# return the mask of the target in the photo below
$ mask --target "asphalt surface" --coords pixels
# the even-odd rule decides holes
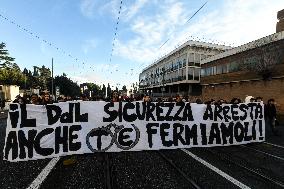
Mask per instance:
[[[284,188],[284,168],[284,125],[278,127],[280,136],[273,136],[268,127],[266,133],[266,143],[258,143],[241,146],[218,147],[206,148],[195,148],[187,149],[189,152],[202,159],[222,172],[218,173],[181,150],[162,150],[160,151],[172,164],[167,161],[156,151],[127,152],[115,153],[86,154],[76,156],[76,163],[68,166],[63,165],[63,161],[67,157],[62,157],[56,164],[43,182],[40,183],[40,188],[110,188],[120,189],[135,188],[159,188],[172,189],[194,188],[186,178],[190,179],[194,182],[201,188],[245,188],[246,185],[249,188]],[[0,188],[28,188],[34,181],[51,160],[51,159],[13,163],[9,162],[3,160],[3,153],[6,123],[5,115],[0,114]],[[245,186],[240,186],[233,181],[223,175],[225,173]],[[270,143],[282,146],[282,148],[271,145]],[[109,170],[106,169],[106,161],[109,165]]]

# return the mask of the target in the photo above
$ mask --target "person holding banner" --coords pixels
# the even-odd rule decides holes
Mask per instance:
[[[182,102],[183,98],[182,95],[178,94],[177,93],[175,100],[177,102]]]
[[[146,93],[144,97],[143,96],[143,101],[146,102],[150,102],[151,100],[150,96],[148,96],[150,95]]]
[[[44,93],[43,98],[41,104],[41,105],[52,104],[52,99],[51,101],[49,93],[45,92],[47,93]]]
[[[119,100],[119,96],[117,92],[118,91],[114,91],[112,95],[112,102],[118,102]]]
[[[31,97],[31,104],[38,105],[39,105],[38,96],[37,94],[32,94]]]

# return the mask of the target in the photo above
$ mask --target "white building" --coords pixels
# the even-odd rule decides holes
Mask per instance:
[[[214,44],[202,42],[189,40],[179,47],[157,61],[149,66],[145,68],[139,76],[139,87],[144,93],[149,92],[153,96],[159,97],[163,96],[168,97],[173,96],[177,93],[184,95],[196,95],[196,93],[201,93],[200,80],[200,62],[204,59],[226,51],[232,48],[228,46]]]

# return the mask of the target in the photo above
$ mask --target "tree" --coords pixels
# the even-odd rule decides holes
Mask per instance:
[[[20,69],[18,65],[14,62],[15,58],[10,57],[8,52],[9,51],[5,49],[6,45],[4,42],[0,43],[0,84],[13,85],[21,85],[24,81],[25,78]]]
[[[80,95],[80,88],[77,83],[76,83],[69,78],[68,78],[66,74],[62,74],[61,76],[56,76],[54,79],[54,86],[58,86],[60,89],[60,94],[67,96],[75,97]],[[48,81],[48,87],[51,92],[51,77]]]
[[[283,53],[282,49],[278,46],[272,43],[258,48],[255,51],[255,55],[254,57],[250,57],[249,60],[243,60],[243,68],[244,68],[257,73],[262,76],[264,80],[270,79],[272,75],[272,74],[275,70],[276,65],[283,61]]]
[[[96,84],[92,83],[86,83],[86,84],[88,88],[88,89],[84,91],[84,95],[85,94],[89,96],[91,90],[92,95],[99,95],[101,90],[100,88],[101,87]]]
[[[38,70],[39,72],[39,76],[38,78],[41,89],[47,89],[47,83],[50,78],[51,80],[51,71],[48,67],[47,69],[44,65],[40,68],[41,67],[34,67],[37,68],[36,71]]]
[[[108,82],[107,92],[107,96],[110,97],[112,92],[111,88],[109,83]]]
[[[103,85],[101,91],[102,91],[102,95],[105,96],[106,92],[105,94],[106,91],[106,88],[104,84]]]
[[[6,48],[6,44],[2,42],[1,44],[0,42],[0,65],[2,68],[6,67],[10,67],[10,68],[14,66],[12,66],[13,64],[13,60],[14,62],[15,58],[9,56],[8,50],[4,49]]]

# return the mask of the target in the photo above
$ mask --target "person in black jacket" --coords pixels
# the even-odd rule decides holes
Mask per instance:
[[[266,123],[271,129],[274,135],[277,135],[276,129],[275,129],[276,113],[275,100],[273,99],[269,99],[266,105],[265,106],[265,113]]]

